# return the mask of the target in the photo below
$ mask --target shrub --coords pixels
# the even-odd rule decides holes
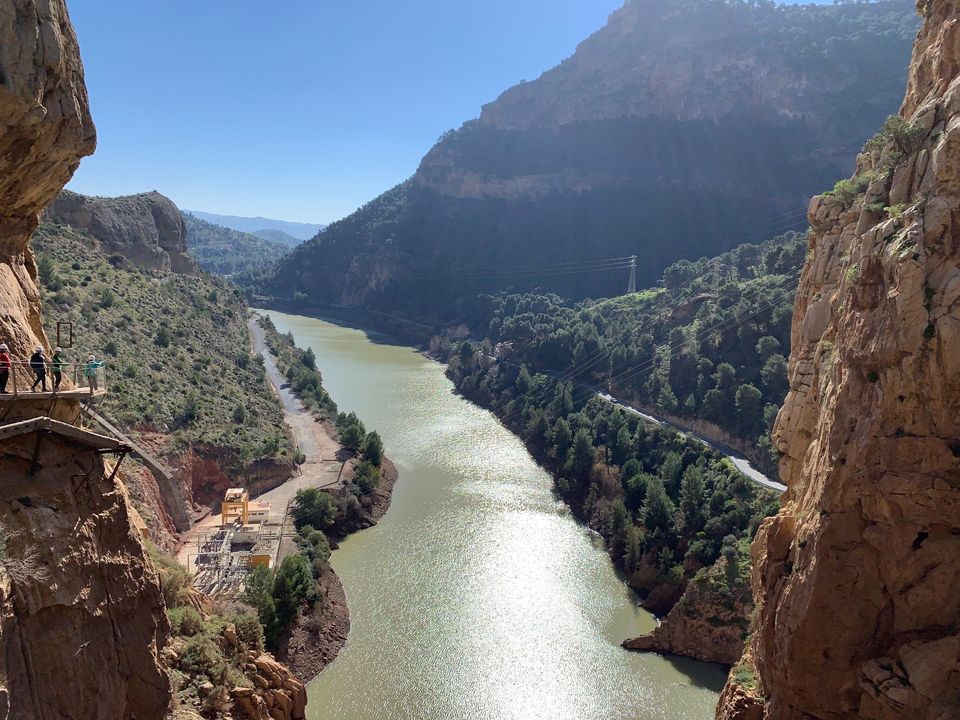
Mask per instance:
[[[261,653],[264,648],[265,638],[263,626],[257,617],[248,613],[239,613],[229,617],[229,621],[235,625],[238,637],[242,645],[245,650],[255,650]]]
[[[166,326],[161,325],[156,332],[154,338],[154,344],[159,347],[169,347],[171,339],[170,333]]]
[[[315,488],[308,488],[297,491],[290,512],[298,529],[308,526],[322,530],[326,530],[334,524],[336,517],[336,505],[332,496],[328,493]]]
[[[352,451],[358,450],[364,438],[363,428],[361,424],[355,423],[347,425],[341,429],[340,436],[340,442],[346,448]]]
[[[364,458],[375,466],[380,467],[382,463],[383,453],[383,444],[379,435],[376,431],[372,431],[366,437],[363,444],[363,454]]]
[[[147,542],[146,545],[149,557],[158,575],[161,590],[167,607],[172,609],[186,603],[187,592],[191,584],[189,572],[174,559],[161,552],[153,543]]]
[[[318,614],[310,614],[303,618],[300,624],[306,631],[314,635],[319,635],[323,630],[325,626],[322,616]]]
[[[368,494],[377,488],[381,479],[378,467],[371,462],[364,460],[355,468],[353,481],[358,487],[362,494]]]
[[[176,635],[187,636],[187,637],[194,636],[202,630],[203,626],[203,621],[199,613],[191,606],[172,607],[167,612],[171,627],[171,631]]]

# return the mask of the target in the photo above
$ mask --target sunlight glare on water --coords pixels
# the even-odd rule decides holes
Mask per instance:
[[[346,588],[352,624],[346,649],[309,687],[308,718],[350,720],[374,718],[710,720],[724,676],[721,667],[628,652],[619,647],[621,640],[653,629],[655,622],[618,577],[599,540],[578,523],[552,491],[552,478],[531,459],[522,443],[487,412],[454,395],[442,366],[377,334],[321,320],[269,312],[280,333],[292,331],[299,346],[313,348],[326,387],[342,411],[356,411],[368,428],[378,430],[400,474],[390,511],[377,526],[347,538],[331,559]]]

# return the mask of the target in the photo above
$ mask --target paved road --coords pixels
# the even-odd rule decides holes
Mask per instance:
[[[686,436],[696,440],[722,453],[732,461],[739,471],[753,481],[780,494],[786,491],[786,486],[773,480],[759,471],[741,454],[729,446],[717,440],[689,428],[677,425],[665,419],[640,410],[628,405],[606,393],[597,392],[597,396],[602,399],[616,404],[628,412],[641,417],[648,421],[674,430]]]

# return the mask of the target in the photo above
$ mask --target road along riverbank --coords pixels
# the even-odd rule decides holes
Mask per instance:
[[[404,480],[396,486],[390,511],[377,526],[343,540],[330,561],[345,586],[352,616],[347,648],[309,686],[311,717],[347,719],[374,717],[543,718],[600,718],[652,720],[708,720],[726,672],[721,667],[682,659],[632,653],[620,647],[622,639],[652,631],[657,620],[638,606],[638,599],[617,574],[598,537],[578,523],[554,493],[552,478],[533,461],[523,444],[490,413],[454,394],[442,366],[382,335],[323,320],[269,312],[280,333],[292,331],[299,346],[313,348],[327,388],[344,411],[354,411],[380,432]]]

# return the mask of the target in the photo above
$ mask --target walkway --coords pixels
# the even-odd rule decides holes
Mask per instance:
[[[182,492],[173,478],[173,472],[139,444],[132,440],[102,415],[87,407],[85,413],[109,432],[115,437],[121,440],[131,448],[131,454],[138,458],[153,475],[161,492],[165,508],[178,531],[184,531],[190,529],[190,513],[183,500]]]

